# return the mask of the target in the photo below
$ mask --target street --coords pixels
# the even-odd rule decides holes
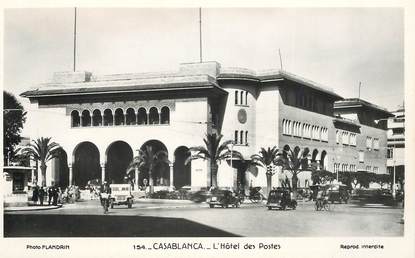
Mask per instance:
[[[245,203],[239,208],[219,208],[209,209],[206,203],[195,204],[157,203],[135,203],[133,208],[129,209],[125,206],[116,207],[104,216],[102,208],[97,200],[90,200],[72,204],[68,204],[59,209],[38,211],[6,212],[4,218],[4,237],[11,237],[165,237],[233,237],[237,236],[252,237],[323,237],[340,236],[344,237],[353,236],[403,236],[404,225],[400,223],[403,213],[403,209],[379,205],[333,204],[330,211],[315,211],[312,202],[299,203],[297,210],[267,210],[264,204]]]

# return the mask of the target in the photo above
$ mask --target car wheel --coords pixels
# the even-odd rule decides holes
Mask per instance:
[[[211,208],[214,208],[214,205],[213,204],[209,204],[210,209]]]
[[[269,209],[267,210],[272,210],[272,207],[270,206],[266,207]]]

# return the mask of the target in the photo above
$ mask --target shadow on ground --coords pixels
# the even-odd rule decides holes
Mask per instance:
[[[237,235],[195,222],[180,218],[170,218],[146,216],[117,216],[113,215],[109,216],[95,215],[55,215],[49,214],[45,215],[23,214],[4,214],[4,237],[237,237]]]

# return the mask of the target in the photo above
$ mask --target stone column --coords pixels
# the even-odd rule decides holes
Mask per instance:
[[[101,163],[101,182],[102,184],[105,180],[105,163]]]
[[[35,167],[32,167],[31,172],[31,183],[34,184],[35,180]]]
[[[73,179],[73,171],[72,164],[68,164],[69,172],[69,185],[72,185]]]
[[[174,164],[172,163],[169,164],[170,172],[170,187],[173,188],[174,184],[173,177],[174,179]]]
[[[138,166],[136,166],[135,169],[135,180],[134,189],[136,192],[139,188],[139,173]]]

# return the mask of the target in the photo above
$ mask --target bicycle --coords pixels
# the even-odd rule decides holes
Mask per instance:
[[[101,193],[101,205],[102,205],[104,210],[104,214],[107,214],[108,212],[108,211],[110,204],[110,195],[107,193]]]
[[[329,202],[327,198],[322,198],[324,199],[317,199],[315,205],[315,209],[316,211],[320,211],[323,210],[328,211],[330,210],[330,206]]]

